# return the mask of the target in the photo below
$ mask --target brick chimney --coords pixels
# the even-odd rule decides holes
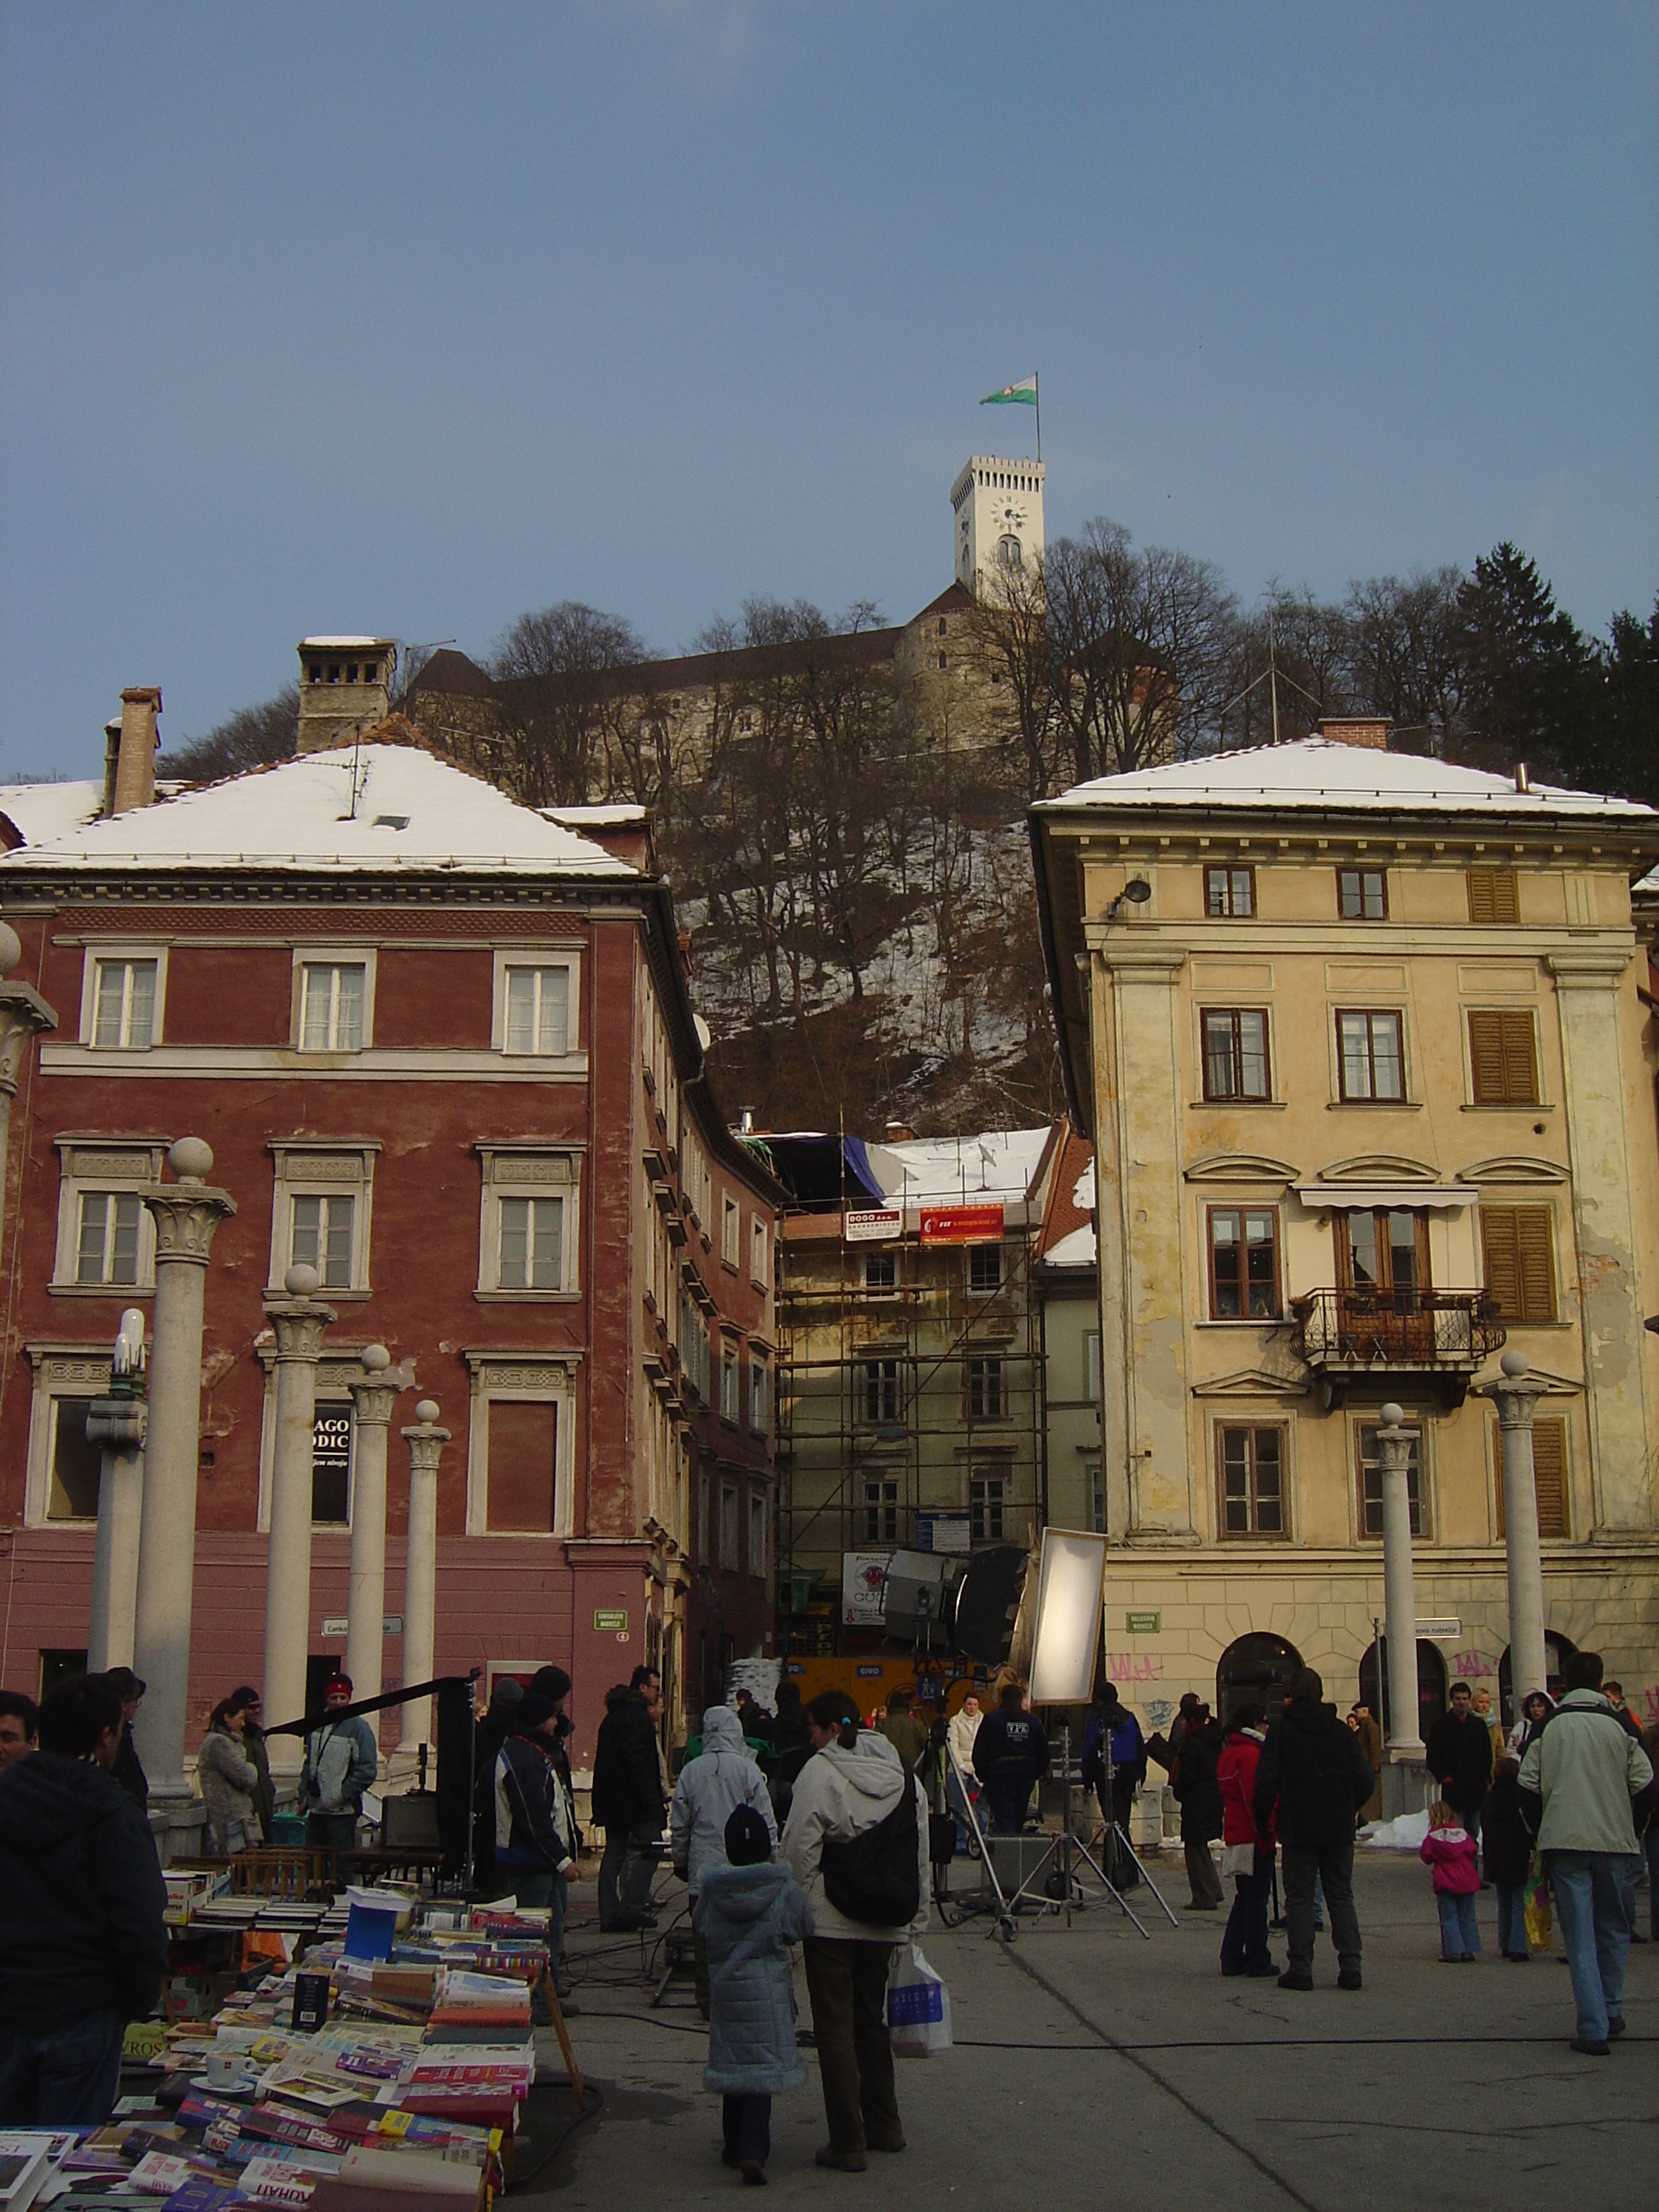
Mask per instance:
[[[1345,717],[1320,717],[1319,735],[1331,741],[1368,749],[1389,750],[1392,720],[1385,716],[1348,716]]]
[[[162,709],[162,695],[159,687],[136,687],[123,690],[121,718],[106,726],[106,750],[104,812],[112,817],[153,803],[155,796],[155,757],[159,741],[157,721]]]

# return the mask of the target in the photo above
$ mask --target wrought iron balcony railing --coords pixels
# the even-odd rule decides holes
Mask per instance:
[[[1503,1347],[1506,1338],[1493,1297],[1483,1291],[1327,1289],[1315,1291],[1291,1301],[1297,1352],[1315,1370],[1469,1370]]]

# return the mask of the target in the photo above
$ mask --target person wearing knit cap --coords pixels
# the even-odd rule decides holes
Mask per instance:
[[[510,1729],[498,1753],[494,1771],[495,1860],[498,1894],[512,1893],[521,1905],[548,1908],[550,1949],[556,1961],[562,1936],[568,1882],[575,1869],[573,1821],[568,1798],[553,1764],[560,1711],[551,1700],[530,1690],[515,1706]]]
[[[732,1810],[723,1833],[724,1862],[704,1865],[694,1907],[694,1924],[708,1954],[710,1991],[709,2039],[704,2086],[722,2097],[723,2164],[738,2168],[746,2185],[764,2185],[770,2149],[771,2096],[802,2084],[806,2075],[798,2051],[789,1948],[811,1933],[811,1912],[787,1863],[773,1862],[770,1823],[756,1805],[742,1803]]]
[[[270,1775],[263,1718],[263,1702],[258,1690],[245,1684],[234,1690],[227,1702],[230,1712],[241,1711],[245,1717],[241,1741],[245,1758],[255,1767],[258,1778],[253,1794],[254,1806],[264,1838],[271,1838],[275,1804],[274,1787]]]

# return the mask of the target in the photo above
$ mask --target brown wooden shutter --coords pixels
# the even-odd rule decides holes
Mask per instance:
[[[1504,1099],[1515,1103],[1535,1103],[1538,1094],[1534,1023],[1530,1012],[1513,1009],[1499,1015]]]
[[[1513,924],[1518,918],[1516,876],[1514,870],[1480,867],[1468,870],[1466,878],[1470,921],[1478,924]]]
[[[1484,1259],[1485,1289],[1498,1303],[1500,1318],[1516,1320],[1524,1312],[1522,1271],[1518,1246],[1516,1207],[1489,1206],[1483,1204],[1480,1210]]]
[[[1565,1538],[1570,1534],[1567,1511],[1565,1422],[1559,1419],[1534,1419],[1533,1441],[1540,1538]]]
[[[1554,1268],[1553,1263],[1551,1209],[1546,1206],[1513,1208],[1518,1273],[1518,1311],[1528,1322],[1549,1322],[1556,1319]]]
[[[1475,1103],[1502,1103],[1504,1097],[1504,1066],[1503,1017],[1498,1012],[1470,1011],[1468,1017],[1474,1096]]]

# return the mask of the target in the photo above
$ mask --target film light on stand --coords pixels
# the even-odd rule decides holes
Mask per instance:
[[[1032,1705],[1091,1704],[1103,1617],[1107,1539],[1100,1534],[1049,1529],[1043,1530],[1029,1695]]]

